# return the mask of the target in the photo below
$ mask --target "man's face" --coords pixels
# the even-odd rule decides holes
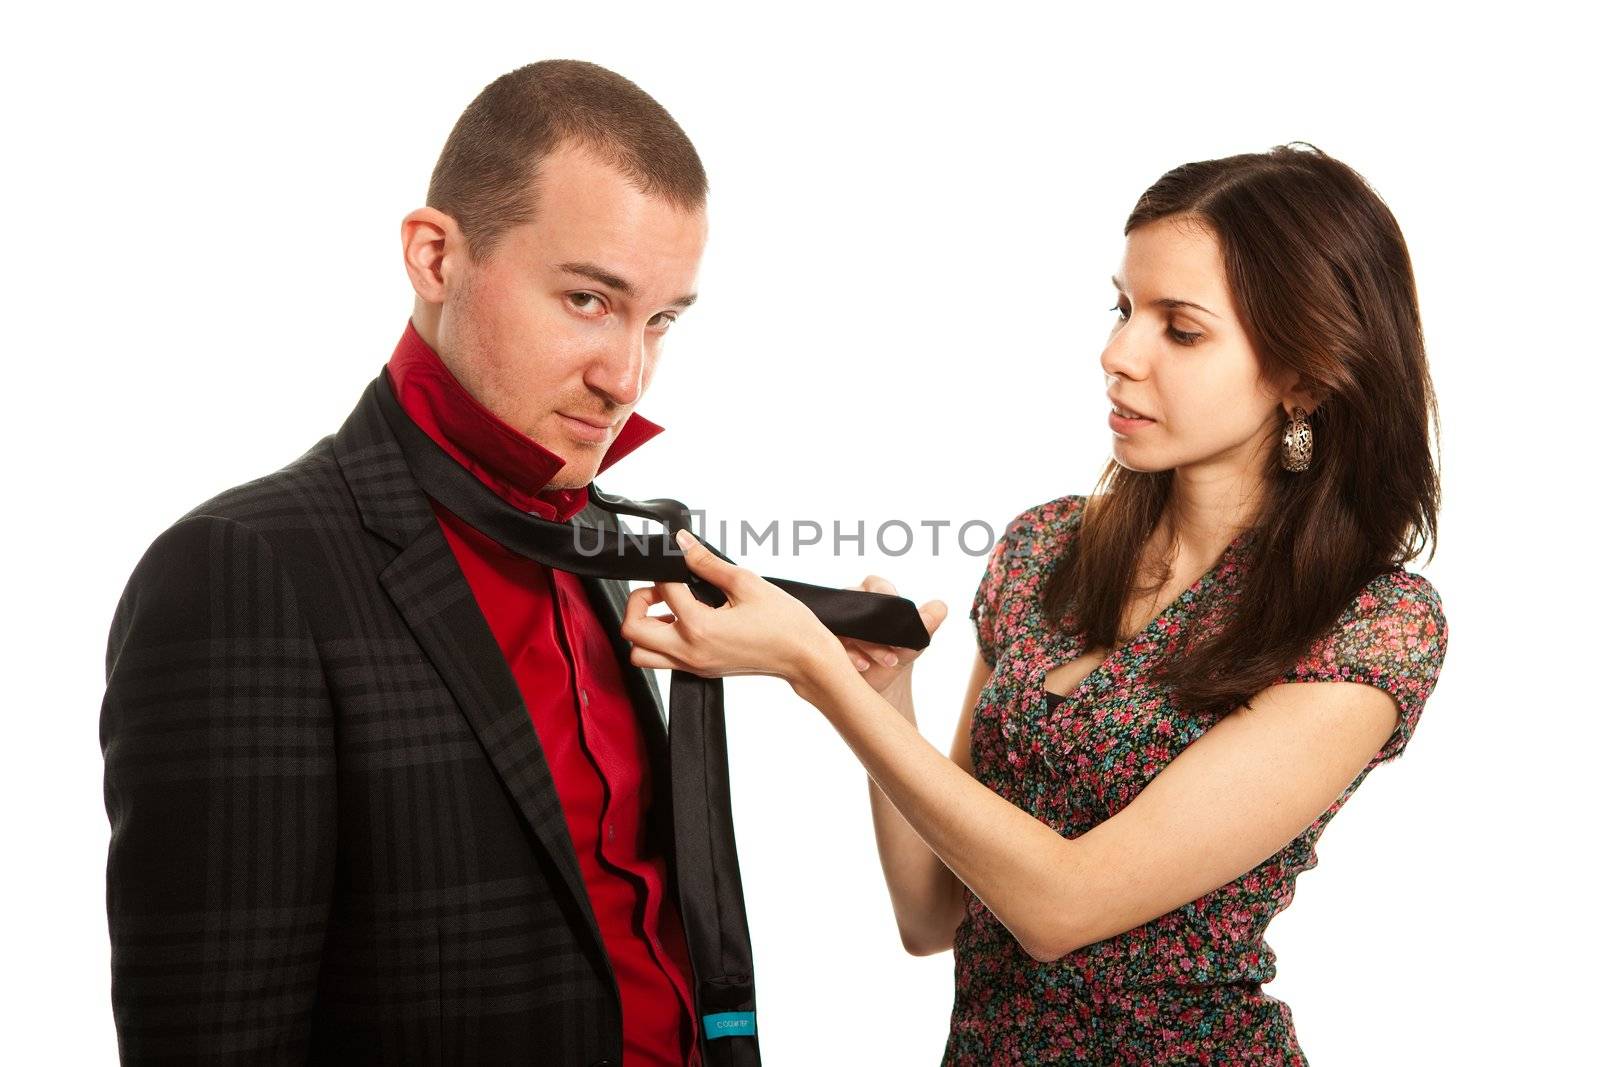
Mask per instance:
[[[621,172],[584,150],[564,146],[546,157],[539,170],[535,221],[508,230],[484,261],[470,261],[459,230],[449,229],[441,262],[444,295],[432,344],[457,378],[489,411],[567,461],[549,485],[566,489],[589,484],[613,438],[649,386],[666,332],[692,301],[708,227],[704,210],[687,211],[639,192]]]

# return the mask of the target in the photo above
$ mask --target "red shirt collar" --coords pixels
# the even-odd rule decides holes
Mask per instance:
[[[495,416],[458,381],[409,320],[386,368],[400,406],[444,449],[511,504],[554,521],[566,521],[588,504],[588,486],[571,489],[545,489],[549,481],[565,464],[565,459]],[[617,433],[596,471],[602,472],[664,429],[635,412],[631,414]]]

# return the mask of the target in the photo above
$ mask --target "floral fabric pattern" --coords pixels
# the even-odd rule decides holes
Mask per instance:
[[[1296,876],[1318,863],[1314,847],[1326,825],[1373,768],[1405,750],[1442,665],[1448,635],[1439,595],[1426,579],[1396,566],[1372,579],[1325,634],[1281,677],[1281,682],[1358,681],[1391,693],[1401,714],[1394,734],[1327,811],[1283,849],[1234,881],[1140,926],[1044,964],[1032,958],[970,890],[955,941],[956,994],[944,1064],[989,1067],[1005,1064],[1138,1065],[1305,1064],[1288,1006],[1260,989],[1276,975],[1275,954],[1263,939],[1265,927],[1292,900]],[[1203,637],[1221,625],[1255,531],[1241,533],[1206,573],[1130,640],[1112,651],[1064,700],[1050,701],[1042,683],[1049,670],[1082,654],[1081,639],[1047,626],[1037,603],[1039,588],[1080,524],[1086,498],[1071,494],[1031,508],[1014,518],[989,558],[970,609],[981,655],[994,670],[973,712],[971,743],[975,774],[984,784],[1070,839],[1078,837],[1124,808],[1163,768],[1221,717],[1181,711],[1148,675],[1180,637]]]

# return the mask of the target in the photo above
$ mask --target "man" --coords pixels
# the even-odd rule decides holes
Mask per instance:
[[[286,467],[204,501],[156,538],[130,578],[111,625],[101,729],[111,833],[107,879],[115,1015],[123,1061],[590,1064],[685,1064],[707,1055],[696,1019],[696,985],[672,871],[664,721],[653,677],[630,663],[618,630],[626,582],[578,577],[511,552],[420,491],[369,391],[343,426]],[[444,450],[508,502],[548,519],[617,528],[587,497],[590,480],[662,429],[636,413],[671,325],[693,302],[706,233],[706,180],[696,151],[669,114],[631,82],[590,63],[550,60],[521,68],[492,82],[457,121],[434,170],[426,204],[402,220],[403,261],[417,298],[384,373],[403,410]]]

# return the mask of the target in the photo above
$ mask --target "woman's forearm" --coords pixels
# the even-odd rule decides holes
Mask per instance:
[[[877,847],[902,942],[910,954],[926,955],[949,949],[963,913],[963,899],[959,880],[929,847],[869,775],[868,786]],[[881,695],[914,726],[915,721],[908,671]]]
[[[989,789],[929,744],[913,725],[848,666],[828,663],[794,684],[797,694],[818,708],[840,733],[886,798],[888,811],[898,810],[915,836],[1006,925],[1026,951],[1040,959],[1059,957],[1066,936],[1067,888],[1076,884],[1074,844]],[[909,863],[909,870],[927,872],[927,864]],[[902,883],[916,886],[916,875],[906,874]]]

